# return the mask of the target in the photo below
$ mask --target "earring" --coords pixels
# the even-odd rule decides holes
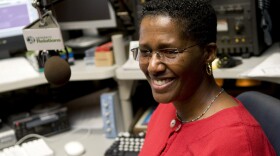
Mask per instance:
[[[206,66],[206,72],[210,77],[212,74],[212,68],[211,63],[207,63]]]

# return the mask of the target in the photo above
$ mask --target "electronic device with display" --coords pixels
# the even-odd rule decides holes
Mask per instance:
[[[30,112],[31,113],[25,113],[15,116],[10,117],[9,122],[10,126],[15,130],[15,135],[18,140],[25,136],[29,134],[37,134],[45,136],[48,136],[60,133],[66,131],[70,129],[70,125],[68,117],[67,108],[68,107],[59,107],[59,105],[52,105],[54,106],[47,105],[43,105],[39,107],[38,107]]]
[[[256,56],[260,55],[266,48],[272,44],[271,33],[269,29],[271,29],[271,22],[268,20],[263,18],[263,10],[268,9],[268,0],[264,4],[264,0],[227,0],[211,0],[211,4],[212,4],[217,14],[217,32],[218,30],[217,37],[218,51],[218,55],[225,53],[234,56],[242,56],[243,58],[247,58],[251,56]],[[265,11],[267,14],[269,16],[268,12]]]
[[[38,18],[38,14],[36,10],[31,4],[32,4],[32,0],[1,0],[0,3],[0,20],[1,18],[0,27],[0,59],[3,58],[7,58],[11,56],[11,53],[20,50],[25,49],[25,45],[22,33],[22,28],[27,25],[29,24]]]
[[[52,11],[58,22],[62,30],[82,30],[84,37],[83,37],[65,42],[65,44],[71,47],[87,47],[95,44],[99,44],[106,41],[105,39],[98,35],[98,28],[109,28],[116,27],[117,25],[115,13],[111,5],[108,1],[104,0],[65,0],[67,1],[62,1],[53,6]]]

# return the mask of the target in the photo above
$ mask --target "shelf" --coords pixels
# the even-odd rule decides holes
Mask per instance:
[[[89,80],[99,80],[111,78],[115,76],[115,70],[117,67],[116,65],[107,67],[97,67],[93,65],[85,65],[85,63],[81,60],[77,60],[74,65],[71,66],[71,76],[70,81]],[[42,72],[38,77],[21,80],[14,82],[2,84],[0,84],[0,93],[3,92],[19,89],[29,87],[48,83],[47,82]]]
[[[70,81],[85,80],[99,80],[111,78],[115,76],[115,70],[117,67],[117,65],[110,66],[106,67],[97,67],[94,65],[85,65],[85,63],[84,62],[79,60],[80,61],[76,61],[74,66],[71,66],[72,75],[71,76]]]
[[[236,58],[242,60],[242,64],[232,68],[217,69],[213,70],[214,78],[229,79],[244,79],[242,78],[255,79],[262,80],[276,83],[280,83],[280,79],[278,78],[258,77],[255,78],[243,76],[241,74],[252,69],[262,62],[264,60],[273,53],[279,51],[279,46],[277,43],[266,51],[260,56],[253,56],[247,59],[248,58]],[[116,70],[116,75],[117,79],[122,80],[146,80],[145,76],[140,69],[141,68],[134,70],[129,70],[125,69],[122,67],[118,67]]]
[[[121,67],[119,67],[118,69],[117,67],[116,74],[116,78],[120,80],[145,80],[146,78],[145,76],[140,69],[134,70],[126,70]]]

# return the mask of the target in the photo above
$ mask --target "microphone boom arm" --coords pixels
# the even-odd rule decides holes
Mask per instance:
[[[32,2],[32,6],[37,10],[39,17],[40,21],[40,25],[42,26],[46,26],[47,24],[47,23],[43,17],[44,14],[51,12],[50,10],[49,12],[49,8],[55,4],[60,2],[63,0],[58,0],[52,1],[52,2],[48,4],[48,2],[47,2],[48,0],[35,0]]]

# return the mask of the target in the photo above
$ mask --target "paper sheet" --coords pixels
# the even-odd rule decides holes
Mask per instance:
[[[136,70],[140,69],[139,64],[139,62],[134,60],[128,59],[122,67],[124,70]]]
[[[109,87],[101,90],[93,92],[70,101],[66,103],[66,104],[68,108],[69,118],[71,125],[72,128],[83,129],[102,129],[103,127],[103,120],[101,112],[100,99],[101,94],[109,91]]]
[[[271,55],[258,65],[254,68],[248,72],[244,73],[243,72],[243,76],[254,77],[280,77],[280,52],[279,52]]]
[[[69,118],[70,118],[71,125],[73,128],[82,129],[102,129],[103,127],[103,121],[99,105],[96,105],[96,107],[88,107],[80,108],[76,110],[76,113],[71,113]]]
[[[130,49],[134,48],[139,46],[139,41],[131,41],[129,47],[129,57],[127,61],[126,61],[122,67],[124,70],[135,70],[140,69],[139,66],[139,62],[134,60],[132,53],[131,51],[130,53]]]
[[[35,78],[40,76],[40,75],[27,60],[23,57],[18,57],[14,58],[4,59],[0,60],[0,84],[10,83],[26,79]]]

